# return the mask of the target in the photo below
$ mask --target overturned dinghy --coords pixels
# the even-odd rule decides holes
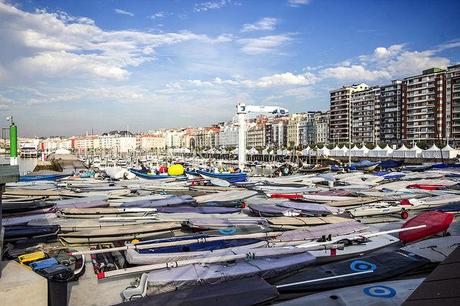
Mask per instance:
[[[351,306],[360,305],[376,305],[387,306],[401,305],[414,291],[423,281],[423,277],[418,279],[414,279],[384,282],[362,285],[343,288],[314,294],[280,303],[275,305],[290,306],[296,306],[315,305],[328,306],[347,305]]]
[[[302,215],[311,216],[325,216],[329,215],[333,213],[333,211],[337,211],[337,209],[334,209],[324,204],[308,203],[302,202],[295,202],[283,201],[285,202],[278,203],[277,206],[300,210]]]
[[[315,258],[307,252],[294,255],[276,256],[277,249],[257,249],[253,252],[273,252],[273,256],[239,261],[229,264],[209,264],[205,265],[199,264],[194,264],[167,269],[158,270],[148,273],[147,284],[147,295],[155,294],[188,288],[196,286],[200,284],[215,284],[227,280],[239,279],[257,275],[265,279],[276,277],[282,274],[302,268],[314,262]]]
[[[98,229],[94,229],[77,231],[60,234],[59,237],[62,241],[70,244],[103,242],[118,241],[125,241],[140,238],[152,237],[154,236],[161,235],[161,237],[169,237],[174,236],[174,230],[180,229],[181,225],[178,223],[151,223],[153,224],[133,225],[118,227],[106,227]]]
[[[267,204],[249,204],[248,206],[252,214],[257,216],[264,217],[289,216],[287,217],[295,216],[299,216],[301,212],[301,211],[296,209],[287,207],[283,207]]]
[[[214,284],[206,284],[191,288],[155,295],[133,300],[119,305],[117,306],[211,306],[217,305],[224,306],[249,306],[264,303],[277,298],[279,294],[275,288],[258,276],[240,279]],[[124,298],[129,298],[132,296],[124,294],[130,292],[126,290],[123,294]]]
[[[198,240],[196,238],[192,238],[189,244],[177,245],[145,249],[128,249],[125,254],[127,261],[131,264],[139,265],[142,264],[153,264],[197,258],[203,257],[237,254],[242,252],[245,253],[252,249],[267,246],[268,242],[257,239],[235,239],[215,241]],[[145,242],[136,244],[136,247],[140,247],[144,244],[151,244],[152,241]],[[178,237],[175,239],[171,237],[171,241],[178,240],[184,242],[188,240]]]
[[[233,219],[227,218],[191,218],[184,222],[183,221],[183,225],[195,230],[223,229],[228,228],[236,227],[237,228],[244,228],[249,226],[252,227],[255,225],[266,225],[266,220],[263,218],[238,218]]]

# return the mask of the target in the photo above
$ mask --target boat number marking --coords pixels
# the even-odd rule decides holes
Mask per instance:
[[[367,295],[372,297],[383,298],[391,298],[395,296],[396,294],[396,290],[390,287],[382,285],[377,285],[375,286],[367,287],[363,289],[363,292]]]
[[[237,229],[235,228],[230,228],[228,229],[223,229],[219,230],[219,233],[223,235],[231,235],[236,233]]]
[[[350,264],[350,268],[352,271],[359,272],[364,271],[373,270],[373,271],[377,269],[377,266],[374,264],[366,261],[360,260],[355,260]]]

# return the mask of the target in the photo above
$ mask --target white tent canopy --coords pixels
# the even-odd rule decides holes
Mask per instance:
[[[450,159],[452,158],[456,158],[459,152],[458,150],[454,149],[448,144],[441,150],[442,152],[442,158],[446,158]]]
[[[441,153],[441,151],[434,143],[431,147],[426,150],[423,150],[421,154],[422,157],[425,158],[442,158]]]
[[[249,150],[247,150],[247,153],[251,155],[254,155],[259,153],[258,150],[253,147],[254,148],[252,148]]]
[[[410,149],[408,149],[405,153],[405,157],[408,158],[416,158],[421,157],[423,150],[419,148],[415,143],[414,146]]]
[[[318,150],[317,151],[317,155],[324,156],[330,156],[330,152],[331,153],[329,149],[325,146],[324,147]]]
[[[401,147],[393,151],[393,157],[400,158],[404,158],[406,157],[406,153],[408,150],[408,148],[403,144],[402,143]]]

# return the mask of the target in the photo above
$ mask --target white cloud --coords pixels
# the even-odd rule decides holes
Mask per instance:
[[[224,79],[217,77],[212,80],[207,81],[199,80],[190,80],[179,82],[169,83],[166,88],[179,89],[184,89],[184,86],[208,87],[219,86],[226,86],[224,85],[251,88],[273,88],[291,86],[306,86],[314,84],[319,80],[314,74],[307,72],[300,74],[294,74],[290,72],[285,72],[262,77],[253,80],[249,79]]]
[[[241,31],[243,32],[258,31],[260,30],[271,31],[275,30],[277,24],[277,20],[278,19],[274,18],[265,17],[253,24],[244,24],[242,27]]]
[[[133,17],[134,15],[133,13],[128,11],[116,8],[115,10],[114,8],[115,13],[123,15],[125,15]]]
[[[209,1],[198,3],[195,4],[194,8],[194,12],[205,12],[211,10],[220,9],[228,5],[240,5],[240,3],[235,1],[229,0],[218,0],[214,1]]]
[[[372,71],[367,69],[361,65],[352,65],[350,66],[342,66],[331,68],[327,68],[321,71],[321,76],[324,78],[334,78],[340,80],[356,80],[371,81],[379,79],[387,79],[391,77],[389,73],[385,71]]]
[[[335,67],[327,68],[320,71],[320,77],[325,78],[334,78],[339,80],[362,81],[389,80],[419,74],[424,70],[433,67],[446,68],[450,63],[449,59],[436,55],[436,53],[445,48],[451,48],[460,47],[455,41],[450,43],[442,45],[436,50],[414,51],[407,50],[405,44],[395,44],[388,47],[378,47],[370,54],[358,56],[357,59],[344,61]]]
[[[303,5],[306,5],[310,3],[312,1],[308,0],[288,0],[288,2],[289,6],[296,7]]]
[[[172,14],[167,12],[161,11],[153,13],[150,17],[152,19],[163,18],[169,15],[173,15]]]
[[[42,10],[31,13],[25,12],[0,1],[0,35],[3,44],[9,48],[0,48],[0,56],[3,66],[0,75],[12,77],[14,73],[17,78],[26,77],[57,77],[64,76],[73,78],[92,77],[120,80],[129,76],[129,68],[138,66],[154,59],[155,49],[161,46],[176,44],[187,41],[200,41],[204,43],[217,43],[231,41],[230,37],[224,35],[217,38],[211,38],[207,36],[185,31],[176,33],[166,33],[156,34],[132,30],[105,31],[97,26],[93,20],[83,17],[76,17],[70,16],[63,12],[51,13]]]
[[[292,40],[289,34],[285,34],[281,35],[275,35],[265,36],[257,38],[249,38],[239,39],[238,42],[242,45],[241,50],[242,52],[250,55],[254,55],[273,52],[284,44]]]

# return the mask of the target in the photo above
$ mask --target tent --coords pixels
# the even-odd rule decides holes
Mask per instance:
[[[322,148],[317,150],[317,155],[320,156],[330,156],[330,150],[325,146]]]
[[[249,150],[247,150],[247,154],[252,155],[259,154],[258,150],[253,147],[254,148],[252,148]]]
[[[351,150],[351,156],[358,157],[362,157],[367,156],[367,154],[369,150],[364,146],[361,148],[359,148],[355,145]]]
[[[236,148],[230,152],[233,154],[238,154],[238,148]]]
[[[396,158],[404,158],[406,157],[406,153],[408,150],[408,149],[403,143],[402,146],[400,148],[393,151],[393,157]]]
[[[266,149],[262,150],[262,155],[268,155],[269,153],[268,149],[269,151],[269,148],[264,148]]]
[[[434,144],[429,149],[425,150],[423,150],[421,154],[422,158],[442,158],[441,154],[441,150]]]
[[[330,156],[338,157],[339,156],[343,156],[343,152],[339,147],[337,144],[333,149],[330,150]]]
[[[302,153],[302,156],[308,156],[309,155],[310,147],[306,147],[308,148],[303,149],[301,153]]]
[[[387,144],[386,147],[381,150],[381,155],[378,156],[380,157],[392,157],[393,155],[394,150]]]
[[[421,157],[423,150],[419,148],[415,143],[414,146],[410,149],[407,150],[405,156],[407,158],[417,158]]]
[[[379,157],[380,151],[382,151],[382,148],[378,145],[375,146],[375,147],[368,152],[368,156],[371,157]]]
[[[457,151],[459,150],[454,149],[447,144],[441,151],[442,151],[442,158],[450,159],[452,158],[456,158],[459,152]]]

